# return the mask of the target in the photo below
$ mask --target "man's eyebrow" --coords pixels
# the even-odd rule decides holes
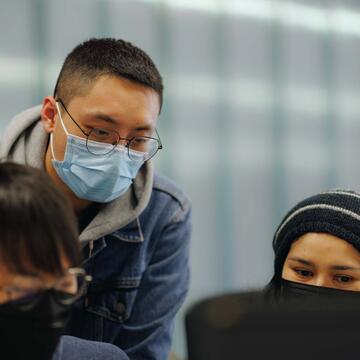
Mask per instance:
[[[154,127],[150,125],[143,125],[145,126],[140,126],[134,129],[135,132],[142,132],[140,131],[149,132],[146,134],[142,134],[145,136],[154,136],[152,135],[154,131]],[[141,134],[138,135],[141,136]]]
[[[95,113],[91,115],[97,119],[107,122],[113,125],[119,125],[119,121],[112,117],[106,114],[102,113]],[[149,124],[145,125],[143,125],[135,128],[134,130],[137,131],[148,131],[153,130],[153,127]]]
[[[95,118],[101,120],[102,120],[109,123],[113,125],[117,125],[118,123],[118,121],[112,117],[106,114],[102,113],[93,113],[95,114],[90,114]]]
[[[312,262],[301,258],[295,257],[289,257],[288,260],[290,260],[294,261],[299,262],[305,265],[311,266],[315,265]]]

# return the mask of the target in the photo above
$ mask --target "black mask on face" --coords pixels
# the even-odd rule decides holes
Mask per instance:
[[[356,291],[341,290],[339,289],[323,287],[294,282],[283,279],[281,279],[280,284],[280,288],[278,294],[278,296],[288,299],[303,297],[332,297],[351,298],[358,297],[360,301],[360,292]]]
[[[24,359],[45,360],[51,359],[58,343],[71,312],[72,305],[65,300],[71,296],[51,289],[42,292],[34,296],[18,300],[5,303],[0,305],[0,332],[1,352],[12,359],[20,360]]]

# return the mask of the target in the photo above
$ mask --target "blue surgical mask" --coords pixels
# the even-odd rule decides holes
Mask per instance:
[[[119,197],[127,191],[144,162],[144,154],[130,150],[132,159],[128,157],[128,150],[125,146],[119,145],[111,152],[105,155],[94,155],[88,151],[87,146],[86,139],[70,134],[65,127],[57,102],[56,104],[61,123],[67,138],[65,153],[63,162],[55,159],[53,147],[53,136],[51,132],[50,137],[50,145],[53,159],[52,163],[58,175],[62,180],[76,195],[79,198],[101,203],[107,203]],[[106,147],[106,144],[100,143],[93,141],[88,141],[92,147]]]

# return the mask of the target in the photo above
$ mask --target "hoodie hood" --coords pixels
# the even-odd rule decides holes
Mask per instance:
[[[142,167],[138,173],[131,186],[125,194],[109,203],[102,204],[98,213],[80,234],[80,241],[84,243],[96,240],[106,235],[123,227],[138,218],[149,202],[152,190],[153,182],[153,166],[151,161],[147,161]],[[19,163],[21,163],[45,170],[44,164],[46,151],[49,143],[49,134],[46,133],[40,120],[41,105],[29,109],[15,116],[6,129],[0,144],[0,157]]]

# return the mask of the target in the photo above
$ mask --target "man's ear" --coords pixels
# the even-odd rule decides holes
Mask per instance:
[[[50,133],[54,131],[56,120],[56,116],[58,112],[57,110],[55,98],[51,96],[48,96],[44,98],[42,107],[41,112],[41,118],[44,129],[47,133]]]

